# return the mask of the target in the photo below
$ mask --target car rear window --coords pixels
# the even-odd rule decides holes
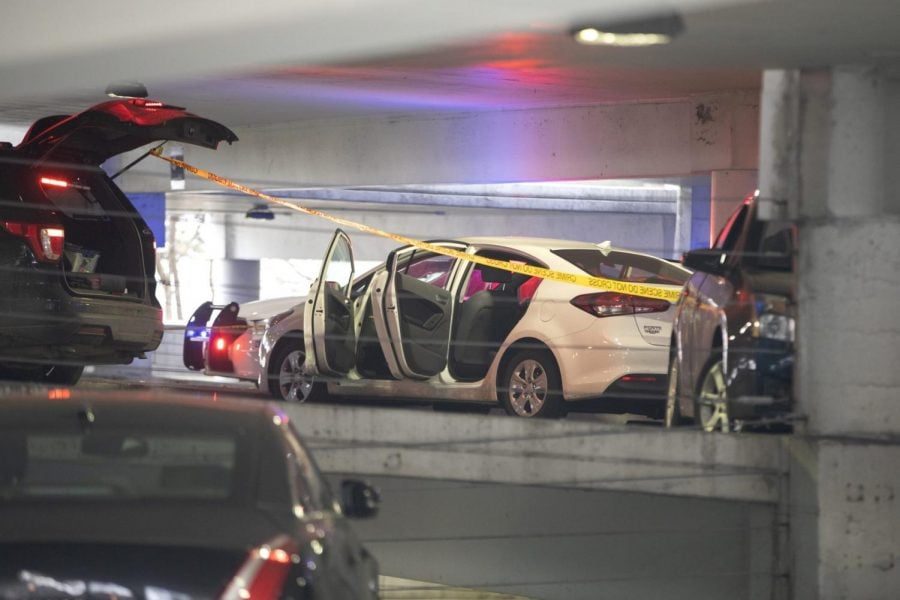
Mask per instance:
[[[662,259],[624,252],[610,251],[605,253],[598,249],[560,249],[553,252],[589,275],[622,281],[653,284],[683,285],[689,277],[689,272]]]
[[[49,172],[38,176],[38,181],[45,197],[57,208],[67,216],[74,219],[97,219],[105,216],[105,211],[100,197],[112,195],[102,178],[94,176],[86,171],[80,174],[69,172],[58,174]]]
[[[32,498],[111,499],[166,498],[191,499],[223,499],[231,496],[234,482],[237,440],[225,434],[180,435],[163,432],[107,431],[63,432],[51,431],[26,433],[0,430],[0,499]]]

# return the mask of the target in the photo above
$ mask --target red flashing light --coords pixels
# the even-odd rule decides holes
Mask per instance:
[[[69,183],[65,180],[48,177],[41,177],[39,182],[43,185],[64,188],[68,187]]]
[[[227,343],[224,337],[217,337],[214,342],[213,346],[216,351],[223,351],[227,348]]]
[[[665,300],[649,298],[616,292],[601,292],[581,295],[574,298],[570,301],[572,305],[598,318],[632,314],[640,314],[660,312],[665,312],[671,306],[669,302]]]
[[[63,254],[65,238],[65,232],[63,228],[54,224],[41,224],[13,221],[3,221],[2,226],[9,233],[26,238],[37,260],[44,262],[57,262]]]

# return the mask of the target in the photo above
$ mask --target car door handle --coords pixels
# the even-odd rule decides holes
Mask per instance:
[[[433,330],[441,322],[443,317],[441,313],[436,313],[431,315],[428,319],[421,323],[421,327],[429,331]]]

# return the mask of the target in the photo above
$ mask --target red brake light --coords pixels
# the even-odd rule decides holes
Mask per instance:
[[[646,298],[639,296],[615,292],[600,292],[577,296],[571,300],[571,304],[598,318],[630,314],[638,314],[658,312],[664,312],[669,309],[670,303],[666,300]]]
[[[68,187],[69,185],[67,181],[55,178],[47,177],[41,177],[39,182],[43,185],[64,188]]]
[[[282,597],[284,583],[293,565],[300,562],[296,543],[286,536],[279,536],[268,543],[250,551],[242,566],[232,579],[221,597],[222,600],[274,600]]]
[[[3,229],[12,234],[26,238],[37,259],[43,262],[56,262],[61,258],[64,249],[65,235],[64,229],[58,225],[50,224],[42,224],[8,221],[2,221]]]

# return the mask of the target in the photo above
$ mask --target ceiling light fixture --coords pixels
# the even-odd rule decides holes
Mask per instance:
[[[267,203],[257,203],[245,213],[245,218],[251,219],[270,220],[274,219],[275,215]]]
[[[572,28],[571,34],[577,42],[586,45],[596,45],[626,47],[638,47],[655,45],[668,44],[684,30],[684,24],[680,16],[676,14],[608,23],[585,23]]]

